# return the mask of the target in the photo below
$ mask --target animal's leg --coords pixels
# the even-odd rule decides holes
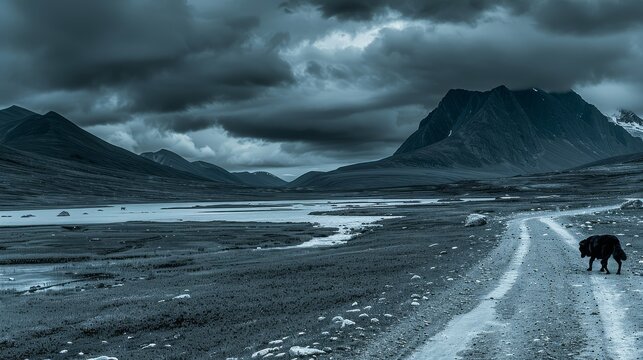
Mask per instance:
[[[594,257],[590,257],[589,262],[589,269],[588,267],[587,271],[592,271],[592,268],[593,262],[595,259]]]
[[[602,268],[601,271],[604,269],[606,273],[606,274],[610,274],[610,273],[607,267],[609,257],[604,257],[601,261]]]
[[[619,258],[617,258],[615,259],[618,264],[618,269],[616,274],[621,274],[621,270],[622,262]]]

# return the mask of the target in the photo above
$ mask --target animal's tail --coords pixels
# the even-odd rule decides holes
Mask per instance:
[[[624,261],[627,260],[627,256],[626,254],[619,243],[617,243],[616,246],[614,253],[614,255],[613,255],[615,259],[619,259]]]

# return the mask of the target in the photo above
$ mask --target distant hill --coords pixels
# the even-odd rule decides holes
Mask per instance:
[[[142,153],[141,156],[157,163],[207,179],[214,181],[233,184],[237,184],[241,183],[238,178],[237,178],[226,170],[215,165],[205,162],[190,162],[179,155],[171,151],[164,149],[158,150],[160,151]]]
[[[210,180],[232,184],[253,186],[254,187],[278,187],[283,186],[287,183],[274,175],[267,172],[245,172],[231,173],[224,169],[216,165],[202,161],[197,161],[191,162],[177,154],[166,149],[162,149],[158,151],[142,153],[141,156],[154,161],[160,164],[171,167],[175,169],[193,174]]]
[[[234,172],[233,174],[238,178],[244,183],[252,186],[263,187],[279,187],[286,186],[288,183],[282,179],[268,172],[260,171],[255,172]]]
[[[176,178],[195,179],[203,179],[191,174],[174,170],[139,156],[119,147],[110,144],[80,128],[59,114],[52,112],[41,115],[15,106],[0,111],[0,145],[27,153],[94,166],[148,175]]]
[[[631,135],[621,127],[614,124],[596,108],[586,102],[576,92],[550,93],[537,89],[512,91],[502,85],[489,91],[450,90],[431,113],[421,121],[419,127],[400,147],[392,156],[378,161],[347,166],[327,173],[306,174],[292,182],[290,186],[346,189],[351,188],[370,188],[440,183],[468,179],[476,179],[565,170],[610,157],[643,152],[643,141]]]

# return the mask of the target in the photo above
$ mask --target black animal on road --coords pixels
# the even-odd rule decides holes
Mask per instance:
[[[615,236],[611,235],[595,235],[587,238],[579,242],[579,249],[581,254],[581,258],[590,257],[588,271],[592,271],[592,264],[595,259],[601,259],[601,267],[600,272],[605,271],[607,275],[610,273],[607,267],[609,257],[613,256],[618,265],[617,275],[621,273],[621,269],[622,261],[626,260],[627,256],[621,247],[619,239]]]

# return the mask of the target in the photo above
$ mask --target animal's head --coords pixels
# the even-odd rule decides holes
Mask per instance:
[[[581,258],[583,258],[590,255],[589,252],[588,246],[589,238],[579,242],[579,250],[581,254]]]

